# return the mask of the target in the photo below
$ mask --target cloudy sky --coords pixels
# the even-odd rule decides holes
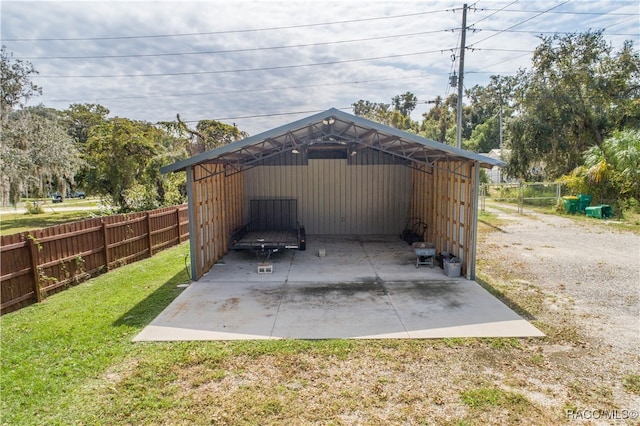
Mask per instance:
[[[255,134],[334,106],[351,112],[350,105],[360,99],[389,103],[392,97],[410,90],[421,102],[413,115],[416,119],[429,108],[428,101],[456,90],[449,86],[449,77],[458,67],[463,1],[368,0],[332,1],[217,0],[196,2],[170,1],[0,1],[2,43],[15,58],[31,62],[40,73],[33,80],[44,92],[32,102],[63,110],[73,103],[98,103],[110,109],[111,115],[154,122],[175,119],[177,113],[185,120],[216,119]],[[526,0],[514,1],[468,0],[465,70],[465,88],[486,84],[492,74],[514,75],[519,68],[528,68],[539,36],[602,30],[616,50],[629,38],[639,45],[640,9],[638,0]]]

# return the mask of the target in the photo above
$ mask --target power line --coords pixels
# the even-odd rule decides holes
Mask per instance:
[[[482,69],[486,69],[489,68],[519,59],[523,57],[528,56],[531,52],[524,53],[526,54],[516,56],[512,58],[489,65],[484,66]],[[469,71],[466,73],[473,74],[479,74],[483,73],[494,74],[498,74],[503,75],[509,73],[501,72],[496,72],[474,71]]]
[[[52,99],[48,102],[68,102],[73,103],[83,101],[125,100],[130,99],[144,99],[155,98],[178,97],[189,97],[234,94],[253,93],[259,92],[276,91],[322,87],[374,83],[388,81],[405,80],[421,78],[432,76],[445,75],[447,73],[435,73],[431,74],[422,74],[414,76],[404,77],[395,77],[375,79],[332,83],[323,83],[304,85],[275,87],[255,89],[223,90],[219,91],[194,93],[166,94],[142,96],[138,94],[134,96],[106,97],[96,97],[81,99]]]
[[[535,52],[533,50],[523,49],[509,49],[489,48],[474,48],[472,47],[467,49],[474,51],[485,51],[506,52],[522,52],[531,53]]]
[[[339,25],[343,24],[403,18],[433,14],[447,12],[456,9],[444,9],[442,10],[437,10],[381,17],[376,17],[337,21],[318,23],[293,25],[285,26],[260,28],[204,32],[173,34],[143,35],[131,36],[116,36],[94,37],[64,38],[50,37],[52,38],[25,38],[3,39],[6,41],[18,42],[33,41],[88,41],[111,40],[124,40],[154,38],[184,37],[244,33],[253,32],[268,31],[305,28],[321,26]]]
[[[468,47],[472,47],[477,44],[481,43],[502,33],[512,29],[525,23],[551,11],[568,3],[571,0],[567,0],[563,2],[544,11],[542,11],[533,16],[513,25],[506,29],[502,31],[496,33],[477,42]]]
[[[497,10],[493,13],[481,19],[473,24],[470,25],[470,27],[472,27],[480,22],[489,18],[493,16],[502,11],[508,7],[518,2],[518,0],[516,0],[502,8]],[[481,9],[484,10],[488,10],[486,9]]]
[[[290,115],[305,114],[309,114],[321,112],[327,109],[318,109],[316,110],[310,110],[290,112],[273,113],[265,114],[247,115],[243,116],[227,117],[213,118],[212,120],[220,121],[227,120],[234,120],[254,118],[262,118],[280,116]],[[201,120],[186,120],[185,123],[196,123]],[[353,107],[340,107],[335,109],[344,110],[349,110]],[[206,119],[209,120],[209,118]]]
[[[640,13],[627,13],[605,12],[586,12],[564,11],[543,11],[535,10],[513,9],[499,9],[483,8],[480,10],[487,11],[500,11],[504,12],[525,13],[544,13],[557,14],[580,15],[585,15],[608,16],[640,16]],[[559,7],[564,4],[563,2]]]
[[[637,16],[632,16],[627,19],[624,19],[617,22],[613,23],[607,27],[605,27],[605,30],[616,26],[625,24],[628,21],[635,20],[633,21],[637,20]],[[638,34],[630,34],[628,35],[634,36],[638,37]],[[615,34],[607,33],[607,35],[621,35],[619,34]]]
[[[55,56],[33,57],[22,57],[19,59],[28,60],[43,60],[62,59],[66,60],[73,59],[100,59],[123,58],[136,58],[157,57],[198,55],[219,54],[284,49],[319,46],[360,42],[378,40],[406,37],[418,36],[437,33],[455,31],[452,29],[437,30],[411,33],[353,39],[302,44],[277,46],[236,49],[208,51],[194,52],[158,53],[154,54],[134,54],[112,55],[74,56]]]
[[[141,77],[161,77],[172,76],[195,75],[203,75],[232,73],[262,71],[268,71],[318,66],[343,64],[348,63],[371,61],[428,54],[437,53],[452,50],[449,48],[435,50],[409,53],[365,58],[332,61],[294,65],[274,66],[268,67],[250,68],[227,70],[205,71],[165,73],[118,74],[102,75],[41,75],[33,76],[33,78],[118,78]]]
[[[473,31],[476,32],[483,32],[481,31],[504,33],[517,33],[540,34],[561,34],[570,35],[576,32],[562,31],[543,31],[521,30],[502,30],[483,28],[474,28]],[[639,36],[639,33],[607,33],[608,36]]]

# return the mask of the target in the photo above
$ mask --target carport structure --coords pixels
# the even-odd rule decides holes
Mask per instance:
[[[163,167],[162,173],[186,171],[189,209],[191,250],[190,255],[192,276],[196,281],[212,268],[229,250],[232,232],[250,221],[249,207],[251,200],[288,199],[297,201],[297,221],[305,226],[309,241],[316,235],[399,235],[411,220],[427,223],[426,240],[435,243],[437,252],[449,252],[462,259],[462,274],[469,279],[475,279],[475,259],[479,169],[502,165],[500,161],[460,149],[387,126],[333,108],[271,130]]]

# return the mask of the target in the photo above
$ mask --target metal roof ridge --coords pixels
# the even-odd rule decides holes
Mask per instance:
[[[190,166],[213,159],[225,154],[239,150],[270,138],[280,136],[288,132],[321,122],[325,119],[332,116],[342,121],[346,121],[384,133],[449,154],[480,162],[492,166],[503,166],[504,162],[427,138],[367,119],[332,107],[326,110],[277,127],[232,143],[210,150],[159,168],[162,174],[183,170]]]

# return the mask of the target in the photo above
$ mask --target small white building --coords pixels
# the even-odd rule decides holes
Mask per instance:
[[[502,166],[494,166],[486,172],[488,175],[491,182],[495,184],[516,181],[507,176],[502,169]],[[506,162],[510,153],[510,150],[504,149],[493,149],[486,153],[482,153],[481,155],[494,159]]]

